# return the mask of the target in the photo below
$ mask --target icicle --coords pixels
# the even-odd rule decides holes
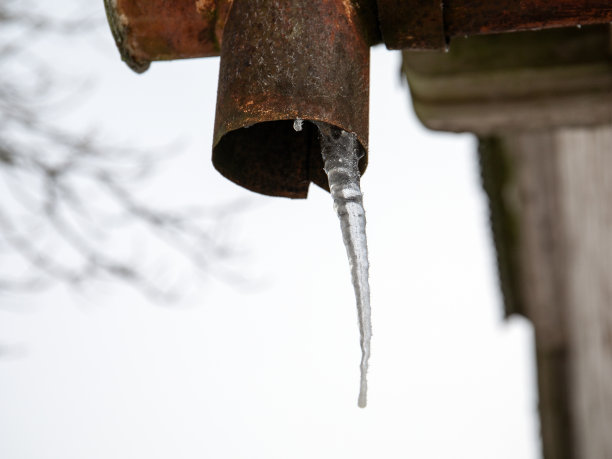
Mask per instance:
[[[361,373],[360,388],[358,407],[366,407],[367,397],[367,372],[370,353],[371,327],[370,293],[368,278],[369,267],[365,226],[366,222],[360,185],[360,175],[358,165],[361,154],[361,150],[356,136],[340,129],[323,123],[316,123],[320,133],[320,139],[325,171],[328,177],[331,194],[334,201],[334,208],[340,220],[343,239],[347,252],[356,299],[358,313],[360,333],[360,342],[362,354],[360,369]]]
[[[295,118],[293,125],[294,130],[298,132],[303,130],[303,119],[298,119],[300,118],[296,119]]]

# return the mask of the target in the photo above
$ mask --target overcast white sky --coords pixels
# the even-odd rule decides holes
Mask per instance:
[[[148,192],[148,200],[212,203],[245,199],[252,205],[233,219],[232,236],[250,252],[241,263],[243,272],[259,280],[258,288],[236,288],[230,283],[205,278],[196,289],[188,282],[182,303],[163,307],[120,285],[99,284],[77,294],[62,286],[40,295],[1,295],[0,344],[14,350],[0,359],[0,459],[163,458],[260,459],[281,458],[409,458],[532,459],[540,456],[531,325],[518,317],[504,322],[488,222],[488,212],[479,179],[474,140],[468,135],[445,135],[425,131],[413,115],[407,87],[399,84],[400,55],[377,46],[371,53],[370,166],[362,181],[368,223],[373,321],[369,406],[364,410],[357,408],[360,354],[356,312],[346,256],[329,195],[314,186],[307,201],[258,196],[225,180],[214,170],[210,158],[219,60],[211,59],[153,64],[145,75],[135,75],[120,61],[109,31],[104,27],[92,42],[75,41],[62,47],[48,45],[45,51],[65,76],[95,75],[95,87],[77,108],[57,119],[68,128],[93,127],[112,139],[144,147],[164,145],[183,138],[188,153],[178,158]],[[52,5],[74,12],[80,2],[63,0]],[[89,2],[92,8],[103,9],[101,0]]]

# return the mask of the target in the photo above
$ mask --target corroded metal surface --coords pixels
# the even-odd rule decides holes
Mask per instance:
[[[536,29],[607,23],[612,22],[612,2],[607,0],[497,0],[444,0],[444,20],[447,37],[508,32]]]
[[[360,18],[366,18],[362,25],[366,39],[371,45],[379,42],[381,32],[389,49],[443,49],[450,38],[462,36],[612,22],[612,2],[605,0],[500,0],[338,0],[339,4],[355,10]],[[110,25],[122,57],[131,68],[138,72],[146,71],[151,61],[211,56],[219,56],[224,26],[234,0],[104,0]],[[272,8],[278,2],[269,2]]]
[[[232,2],[230,0],[104,0],[110,26],[123,60],[135,71],[141,73],[147,69],[151,61],[213,56],[219,55],[221,44],[219,39]]]
[[[244,187],[263,194],[300,198],[306,197],[310,181],[327,189],[327,179],[324,173],[316,127],[305,121],[303,130],[298,132],[293,129],[293,120],[300,119],[324,122],[356,134],[363,149],[367,152],[368,138],[369,67],[369,42],[367,30],[370,19],[362,14],[371,10],[358,8],[355,3],[348,0],[297,0],[289,2],[274,2],[263,0],[235,0],[224,31],[213,149],[213,164],[224,176]],[[365,170],[367,159],[365,155],[360,164],[361,171]]]
[[[378,0],[378,11],[381,30],[385,44],[390,49],[412,49],[416,50],[443,49],[451,38],[485,34],[504,33],[538,29],[566,27],[594,24],[603,24],[612,22],[612,1],[606,0],[466,0]]]
[[[104,0],[108,21],[122,58],[132,70],[141,73],[147,70],[152,61],[218,56],[220,53],[224,28],[234,0]],[[363,25],[366,38],[371,45],[380,42],[380,34],[376,17],[376,2],[372,0],[348,0],[353,6],[361,17],[369,18]]]
[[[378,0],[378,11],[382,36],[388,49],[443,49],[446,44],[443,15],[443,5],[441,0]]]

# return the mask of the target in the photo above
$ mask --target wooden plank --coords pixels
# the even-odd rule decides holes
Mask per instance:
[[[610,57],[610,30],[608,26],[591,26],[582,28],[519,33],[506,35],[474,37],[453,41],[449,53],[421,53],[405,51],[403,55],[403,68],[410,85],[414,107],[419,119],[430,129],[460,132],[474,132],[482,136],[510,130],[534,129],[539,130],[563,126],[585,126],[612,123],[612,61]]]
[[[612,125],[590,128],[566,128],[533,132],[526,131],[504,134],[494,138],[481,139],[481,159],[485,188],[490,198],[496,248],[506,255],[498,259],[507,309],[520,312],[531,319],[535,328],[543,448],[546,459],[591,459],[612,458],[612,348],[612,189]],[[505,163],[505,179],[491,185],[491,175],[496,176],[495,164]],[[500,208],[506,220],[516,227],[511,233],[499,231]]]
[[[571,352],[571,367],[572,407],[575,417],[577,444],[582,459],[612,458],[612,207],[612,127],[593,129],[564,130],[557,135],[558,169],[562,184],[559,197],[563,205],[562,224],[565,229],[567,264],[567,295],[571,306],[568,310],[568,335]]]
[[[490,202],[492,225],[502,289],[507,314],[517,312],[530,318],[535,327],[539,404],[543,452],[546,459],[574,459],[574,439],[570,409],[567,332],[566,327],[567,308],[563,267],[564,255],[563,227],[559,225],[559,182],[555,166],[556,159],[554,133],[550,130],[542,132],[521,133],[480,140],[480,152],[483,180]],[[506,170],[504,180],[499,179],[500,164]]]

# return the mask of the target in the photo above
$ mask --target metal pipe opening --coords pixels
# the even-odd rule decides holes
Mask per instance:
[[[296,0],[288,2],[272,2],[264,0],[235,0],[224,29],[213,147],[213,164],[225,177],[250,190],[269,195],[297,198],[306,198],[310,181],[328,189],[327,178],[324,172],[317,131],[314,126],[306,122],[301,131],[295,131],[292,126],[295,119],[324,122],[356,134],[364,154],[359,166],[362,173],[367,166],[369,92],[369,56],[371,17],[366,17],[374,11],[363,2],[344,0]]]

